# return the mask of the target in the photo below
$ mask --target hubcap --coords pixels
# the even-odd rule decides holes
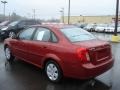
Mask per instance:
[[[50,80],[54,81],[55,80],[58,78],[58,71],[57,67],[53,64],[49,64],[47,67],[47,76],[48,76]]]
[[[14,32],[10,32],[9,34],[9,38],[10,36],[11,38],[15,35]]]
[[[10,59],[10,49],[8,48],[6,48],[5,53],[7,59]]]

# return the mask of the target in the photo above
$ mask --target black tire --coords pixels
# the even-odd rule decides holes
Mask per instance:
[[[56,62],[52,61],[48,61],[45,66],[45,72],[47,77],[51,82],[56,83],[60,82],[61,81],[63,76],[62,71],[60,67]],[[48,68],[50,65],[54,65],[55,66],[57,70],[56,73],[58,74],[57,78],[53,77],[55,78],[53,81],[52,76],[50,79],[50,77],[47,72],[48,72]]]
[[[11,31],[9,33],[9,37],[13,38],[15,36],[15,32]]]
[[[103,33],[105,33],[106,32],[104,28]]]
[[[90,32],[92,32],[92,30],[94,29],[90,28]]]
[[[4,50],[5,52],[5,54],[7,61],[11,61],[10,62],[14,60],[15,57],[11,54],[11,51],[9,47],[7,45]],[[9,57],[8,55],[9,53]]]

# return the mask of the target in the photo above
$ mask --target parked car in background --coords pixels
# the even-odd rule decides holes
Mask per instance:
[[[40,24],[42,24],[40,22],[33,20],[20,20],[12,22],[11,22],[8,26],[1,28],[0,33],[0,38],[3,39],[10,37],[11,37],[16,34],[23,29],[31,25]]]
[[[120,33],[120,26],[118,26],[117,32]]]
[[[78,23],[74,25],[78,27],[80,28],[84,28],[87,24],[82,23]]]
[[[80,28],[74,26],[64,25],[43,25],[39,26],[32,26],[28,28],[25,29],[19,33],[17,37],[15,35],[13,38],[9,38],[5,40],[4,45],[5,54],[6,58],[8,61],[12,61],[15,57],[21,60],[25,61],[45,70],[46,75],[50,81],[54,82],[58,82],[62,79],[63,75],[65,77],[69,77],[81,79],[88,79],[93,78],[105,72],[110,69],[113,65],[114,60],[113,59],[111,52],[111,47],[109,43],[105,41],[99,40],[94,36],[90,33]]]
[[[12,22],[10,21],[4,21],[0,23],[0,29],[6,26]]]
[[[95,32],[105,32],[106,28],[107,28],[107,24],[97,24],[95,28]]]
[[[110,24],[108,24],[105,30],[106,33],[113,33],[115,29],[115,26]]]
[[[85,26],[84,29],[90,32],[96,31],[95,30],[96,24],[89,24]]]
[[[105,32],[108,33],[113,33],[115,29],[115,24],[114,23],[112,24],[108,24],[106,29]],[[119,34],[120,30],[120,25],[118,24],[117,31]]]

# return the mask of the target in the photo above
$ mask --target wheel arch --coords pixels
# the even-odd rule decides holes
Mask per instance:
[[[10,45],[6,44],[4,46],[4,51],[6,47]]]
[[[53,56],[49,55],[45,58],[44,59],[43,61],[42,59],[42,68],[45,69],[45,66],[48,61],[55,61],[53,62],[57,63],[63,73],[63,65],[61,60],[59,59],[61,58],[56,57],[58,56],[52,55]]]

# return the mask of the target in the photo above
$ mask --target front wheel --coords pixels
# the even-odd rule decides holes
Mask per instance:
[[[57,83],[58,81],[59,83],[62,78],[62,72],[59,66],[56,62],[52,61],[48,61],[45,67],[45,72],[49,80],[56,83]]]
[[[5,47],[5,54],[7,61],[13,61],[14,59],[14,57],[11,53],[11,51],[9,47]]]
[[[13,38],[15,35],[15,33],[11,31],[9,34],[9,37]]]

